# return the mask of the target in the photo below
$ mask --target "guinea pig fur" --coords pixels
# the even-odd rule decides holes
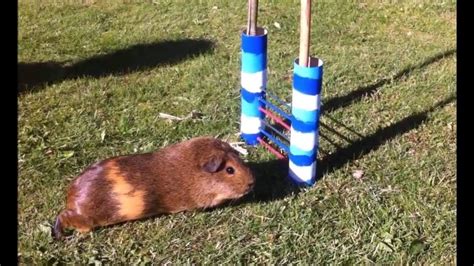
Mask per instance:
[[[177,213],[177,212],[214,207],[228,200],[238,199],[252,190],[255,180],[251,170],[247,167],[234,149],[227,143],[211,137],[199,137],[171,145],[152,153],[129,155],[110,158],[91,165],[72,181],[67,192],[66,208],[57,216],[52,235],[57,239],[63,238],[63,229],[70,228],[85,233],[96,227],[105,226],[161,214]]]

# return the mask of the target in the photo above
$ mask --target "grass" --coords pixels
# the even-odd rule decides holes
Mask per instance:
[[[116,155],[151,151],[166,145],[196,136],[211,135],[234,141],[238,139],[240,105],[239,96],[240,40],[239,31],[246,23],[246,1],[96,1],[90,4],[71,1],[36,1],[20,0],[19,5],[19,73],[21,78],[19,102],[19,188],[19,244],[18,257],[21,263],[103,263],[107,264],[194,263],[266,263],[390,264],[413,263],[442,265],[455,263],[456,159],[455,153],[456,133],[456,80],[455,1],[404,1],[394,4],[377,1],[352,2],[315,1],[311,53],[324,59],[323,106],[318,170],[320,178],[314,187],[291,193],[279,191],[277,181],[260,190],[264,198],[206,212],[192,212],[159,217],[96,230],[88,235],[75,234],[71,241],[53,243],[49,229],[56,215],[64,206],[67,184],[84,168],[95,161]],[[298,1],[261,1],[259,23],[269,29],[269,89],[283,98],[290,100],[292,63],[298,52]],[[283,177],[272,156],[261,148],[251,149],[247,160],[252,163],[261,179],[271,180]],[[171,122],[156,117],[161,112],[183,117],[193,111],[201,112],[202,118]],[[365,173],[360,180],[351,175],[357,169]]]

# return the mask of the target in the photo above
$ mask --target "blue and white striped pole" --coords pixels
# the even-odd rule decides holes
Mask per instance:
[[[258,139],[261,135],[260,131],[262,124],[261,119],[264,119],[264,114],[259,110],[259,106],[265,108],[262,102],[259,98],[265,99],[265,92],[267,81],[267,30],[262,28],[257,28],[256,35],[248,35],[245,29],[242,33],[241,38],[242,59],[241,66],[241,125],[240,130],[241,136],[248,145],[258,145]]]
[[[295,59],[294,66],[293,86],[292,95],[292,117],[290,141],[289,168],[289,175],[297,184],[313,185],[316,180],[316,161],[319,144],[318,143],[319,136],[318,135],[321,100],[321,94],[323,71],[323,61],[317,58],[310,58],[310,62],[309,67],[299,66],[299,59]]]

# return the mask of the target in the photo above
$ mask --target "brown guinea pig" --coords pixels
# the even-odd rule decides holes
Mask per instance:
[[[73,228],[80,232],[87,232],[95,227],[109,225],[142,218],[159,214],[174,213],[189,210],[210,208],[218,205],[227,200],[237,199],[248,193],[253,187],[255,179],[251,171],[240,158],[237,152],[227,143],[211,137],[198,137],[183,142],[171,145],[152,153],[140,154],[115,157],[101,161],[90,166],[72,181],[68,189],[66,208],[57,216],[52,235],[57,239],[63,238],[63,228]]]

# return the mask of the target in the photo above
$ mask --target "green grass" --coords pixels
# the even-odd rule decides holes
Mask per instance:
[[[314,10],[311,53],[324,60],[323,104],[326,109],[321,121],[321,146],[319,170],[322,177],[314,187],[275,199],[248,203],[207,212],[192,212],[166,216],[100,229],[86,235],[75,234],[71,241],[53,242],[50,236],[50,227],[57,213],[65,206],[66,186],[84,168],[95,161],[116,155],[152,151],[165,145],[196,136],[211,135],[236,141],[239,128],[240,30],[246,23],[246,1],[98,1],[89,5],[67,1],[36,1],[20,0],[19,5],[19,67],[29,68],[36,77],[27,79],[28,86],[19,95],[19,188],[19,245],[18,256],[21,263],[57,262],[82,264],[95,262],[132,264],[139,263],[269,263],[388,264],[414,263],[442,265],[455,263],[456,114],[456,80],[455,1],[405,1],[395,4],[367,1],[360,3],[345,1],[314,1]],[[283,98],[290,100],[292,63],[298,52],[299,1],[260,1],[259,23],[269,29],[269,88]],[[259,177],[268,179],[281,177],[268,161],[275,160],[261,148],[251,149],[247,160],[260,166]],[[198,53],[187,46],[172,51],[179,57],[159,64],[153,61],[169,57],[161,42],[185,40],[209,40]],[[170,123],[157,117],[160,112],[184,117],[194,110],[202,114],[202,118]],[[361,180],[351,176],[354,170],[365,171]]]

